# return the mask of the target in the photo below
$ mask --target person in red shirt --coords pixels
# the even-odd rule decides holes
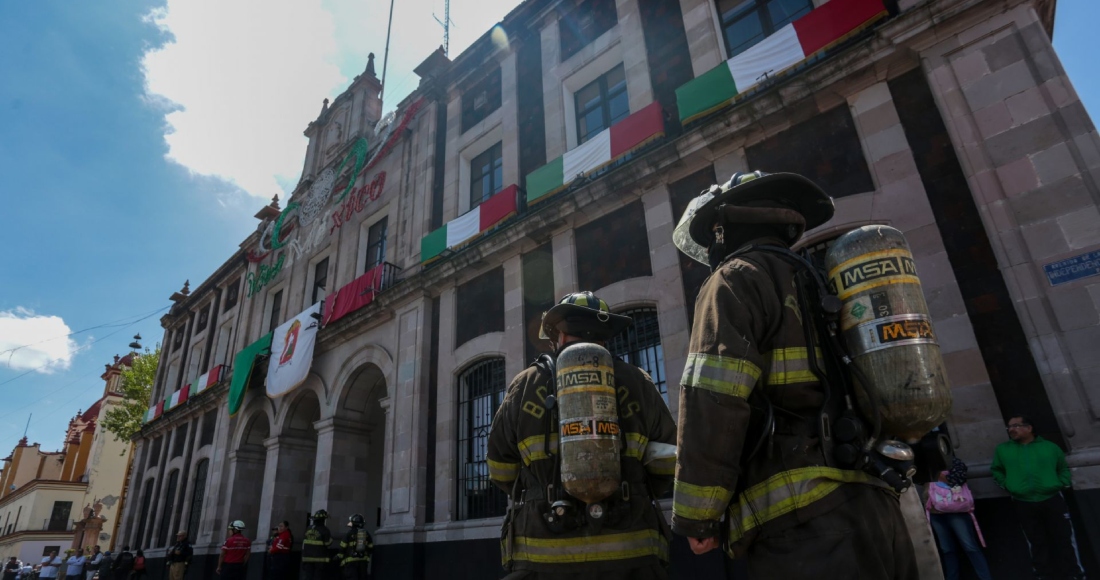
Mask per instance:
[[[241,520],[234,520],[229,527],[230,535],[222,545],[218,561],[216,572],[223,580],[245,580],[246,565],[250,555],[252,541],[243,535],[242,530],[246,527]]]
[[[268,557],[269,579],[274,580],[285,580],[291,567],[291,559],[290,555],[293,544],[293,537],[287,521],[282,521],[277,526],[275,535],[272,539]]]

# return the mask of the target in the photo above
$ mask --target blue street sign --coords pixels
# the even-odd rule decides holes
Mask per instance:
[[[1044,265],[1044,270],[1051,285],[1053,286],[1100,274],[1100,250],[1098,250],[1056,262]]]

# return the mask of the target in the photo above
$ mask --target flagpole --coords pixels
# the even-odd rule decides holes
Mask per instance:
[[[391,35],[393,14],[394,4],[394,0],[391,0],[390,5],[389,17],[387,29],[382,76],[381,81],[381,87],[379,99],[383,100],[384,95],[386,74],[390,41]]]

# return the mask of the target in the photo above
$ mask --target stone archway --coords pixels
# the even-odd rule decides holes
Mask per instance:
[[[386,396],[386,380],[383,370],[373,363],[365,363],[354,370],[338,392],[337,406],[334,416],[317,424],[320,440],[330,445],[331,454],[318,458],[318,472],[319,488],[327,494],[326,501],[330,514],[342,523],[351,515],[357,513],[363,515],[369,531],[374,532],[381,523],[381,502],[384,465],[385,413],[379,401]],[[328,459],[327,469],[321,464]]]
[[[315,484],[314,477],[318,444],[318,432],[314,425],[321,418],[321,406],[319,397],[313,389],[301,388],[292,397],[288,396],[278,434],[265,441],[270,461],[274,463],[273,469],[269,524],[285,520],[289,521],[294,535],[300,537],[305,532],[306,519],[313,509]]]
[[[248,529],[257,530],[262,503],[261,494],[257,493],[256,482],[264,482],[267,463],[267,453],[264,442],[269,439],[271,430],[268,416],[262,409],[258,409],[245,419],[244,427],[238,439],[236,447],[229,455],[229,479],[231,487],[229,506],[228,521],[242,520]]]

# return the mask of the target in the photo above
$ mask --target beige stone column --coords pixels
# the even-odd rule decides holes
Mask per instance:
[[[624,70],[626,78],[630,112],[637,111],[653,102],[655,98],[650,77],[644,33],[638,0],[616,0],[617,11]]]
[[[722,46],[722,40],[718,35],[718,27],[716,19],[716,11],[713,0],[680,0],[681,9],[694,76],[699,76],[717,66],[724,61],[724,54]]]

